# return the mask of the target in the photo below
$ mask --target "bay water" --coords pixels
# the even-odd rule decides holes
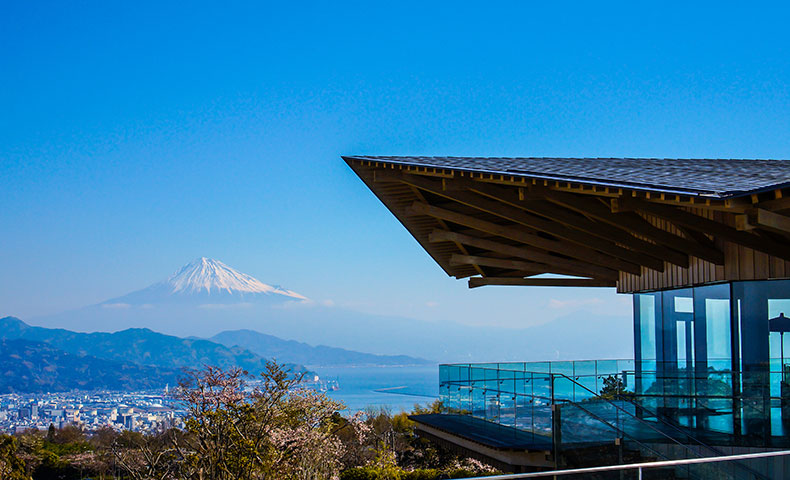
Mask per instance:
[[[411,412],[415,404],[425,406],[438,398],[439,374],[438,365],[420,366],[380,366],[334,367],[308,366],[310,370],[316,372],[323,380],[336,380],[339,388],[326,393],[335,400],[342,401],[346,406],[345,415],[369,408],[386,408],[392,413]]]

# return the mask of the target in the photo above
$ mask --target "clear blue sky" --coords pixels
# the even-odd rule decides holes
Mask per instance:
[[[790,13],[786,3],[701,3],[403,2],[207,2],[72,2],[3,2],[0,13],[0,313],[28,317],[98,302],[160,280],[194,257],[213,256],[268,283],[279,283],[317,299],[367,311],[468,322],[482,319],[508,325],[534,324],[581,308],[627,316],[630,303],[607,290],[466,289],[465,283],[449,280],[341,161],[340,154],[725,157],[790,158]]]

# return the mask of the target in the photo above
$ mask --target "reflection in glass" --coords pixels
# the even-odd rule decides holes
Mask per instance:
[[[729,299],[704,298],[705,312],[705,326],[706,340],[707,360],[708,366],[718,370],[729,370],[731,367],[731,332],[730,303]]]
[[[639,317],[641,357],[642,361],[656,360],[656,313],[655,296],[650,294],[636,294],[639,307]]]

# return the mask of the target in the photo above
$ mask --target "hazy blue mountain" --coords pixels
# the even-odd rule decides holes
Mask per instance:
[[[34,320],[38,322],[81,330],[115,330],[132,326],[148,327],[170,334],[182,336],[191,335],[209,338],[225,330],[248,329],[283,338],[294,339],[314,345],[322,344],[345,349],[383,355],[407,355],[442,362],[481,362],[568,359],[613,358],[633,358],[633,320],[626,316],[607,316],[576,312],[541,325],[522,328],[511,328],[463,325],[450,322],[427,322],[408,318],[368,314],[335,307],[305,306],[278,309],[260,305],[249,304],[237,307],[204,309],[185,305],[151,308],[95,311],[95,316],[85,315],[61,316]]]
[[[113,333],[83,333],[60,329],[51,329],[31,326],[13,316],[0,319],[0,339],[10,340],[19,339],[44,342],[57,349],[80,356],[90,356],[110,360],[164,368],[200,368],[206,364],[226,368],[237,366],[254,373],[262,371],[265,364],[264,358],[240,347],[228,347],[205,339],[187,339],[161,334],[145,328],[128,329]],[[293,367],[300,371],[303,366]]]
[[[183,375],[179,369],[142,366],[127,362],[122,362],[100,359],[90,355],[82,356],[63,351],[43,342],[18,340],[0,340],[0,393],[22,393],[53,392],[73,390],[143,390],[164,388],[166,384],[175,385]]]
[[[435,363],[428,360],[404,355],[377,355],[322,345],[314,346],[292,340],[285,340],[277,337],[246,329],[222,332],[209,339],[229,347],[237,346],[267,358],[274,358],[281,362],[309,365],[335,366],[346,365],[414,365]]]
[[[316,345],[328,345],[343,349],[380,355],[406,355],[441,362],[476,362],[633,357],[633,322],[629,316],[597,316],[581,310],[542,325],[523,328],[502,328],[486,326],[469,326],[447,321],[428,322],[407,318],[368,314],[337,307],[322,306],[293,291],[268,285],[214,260],[202,258],[185,266],[167,279],[142,290],[85,308],[32,319],[35,324],[78,331],[115,331],[142,326],[171,335],[209,338],[223,331],[245,329]],[[526,310],[523,317],[528,320],[530,313]],[[492,305],[491,316],[498,315]]]

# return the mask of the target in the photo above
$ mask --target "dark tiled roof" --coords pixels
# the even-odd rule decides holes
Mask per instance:
[[[344,159],[368,160],[422,167],[430,167],[519,176],[602,185],[623,188],[631,188],[667,192],[689,195],[701,195],[723,198],[743,195],[790,185],[790,161],[784,160],[708,159],[607,158],[512,158],[490,157],[407,157],[385,156],[349,156]]]

